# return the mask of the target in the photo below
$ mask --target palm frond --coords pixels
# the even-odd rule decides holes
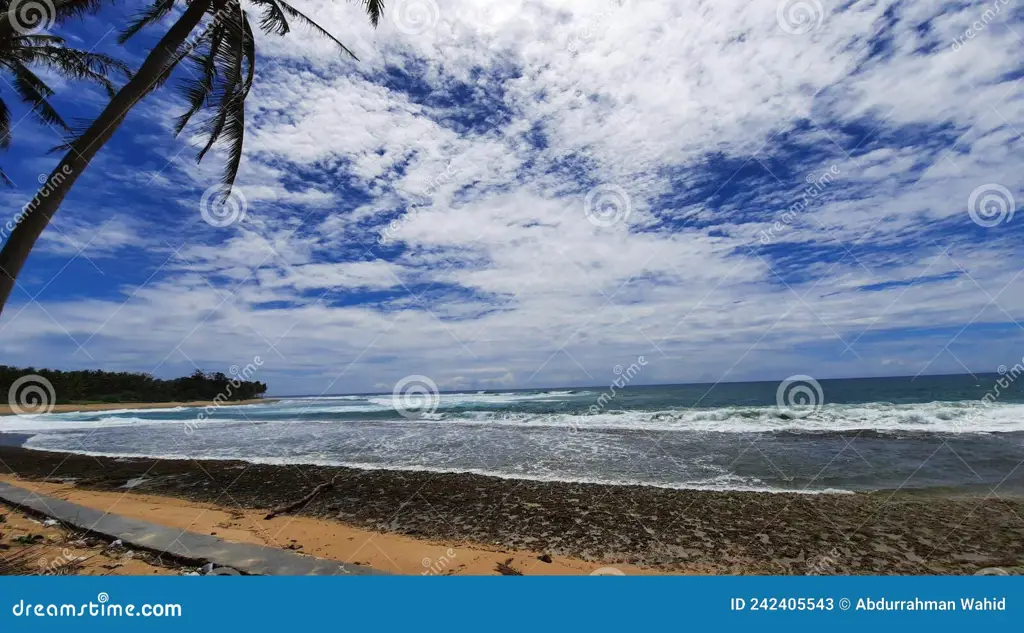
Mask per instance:
[[[376,28],[383,13],[384,9],[384,3],[380,0],[365,0],[364,6],[372,26]]]
[[[236,179],[243,152],[244,130],[244,102],[253,83],[255,68],[255,39],[247,17],[243,10],[242,17],[243,34],[242,51],[244,62],[247,67],[246,77],[236,96],[227,104],[228,112],[227,120],[222,136],[224,141],[228,146],[228,158],[222,178],[222,195],[227,196],[230,192]]]
[[[283,11],[274,0],[251,0],[251,3],[261,8],[263,12],[260,22],[260,28],[264,33],[284,36],[290,32],[290,27]]]
[[[0,149],[7,149],[10,144],[10,112],[4,101],[0,98]],[[0,179],[9,187],[13,187],[13,183],[0,167]]]
[[[53,45],[58,46],[63,45],[65,41],[63,37],[41,34],[32,34],[28,35],[18,35],[14,37],[15,45],[11,47],[11,54],[16,54],[25,48]]]
[[[128,26],[123,29],[118,36],[118,43],[122,45],[144,28],[154,23],[159,21],[169,13],[173,8],[176,0],[155,0],[152,4],[142,11],[136,14]]]
[[[0,149],[5,149],[9,147],[10,143],[10,111],[5,102],[0,98]]]
[[[352,51],[348,49],[345,45],[313,20],[297,9],[296,9],[283,0],[269,0],[276,2],[289,17],[297,20],[309,28],[315,33],[332,41],[346,54],[354,59],[358,59]]]
[[[244,85],[242,98],[244,99],[248,94],[253,84],[255,72],[255,37],[246,13],[242,11],[243,43],[243,52],[245,63],[247,67],[246,79]]]
[[[42,123],[53,126],[58,126],[66,130],[70,128],[46,99],[53,95],[53,90],[41,80],[21,62],[7,63],[7,67],[13,75],[13,87],[23,101],[30,105],[34,114]]]
[[[109,76],[117,73],[127,78],[131,76],[131,69],[121,61],[103,54],[82,51],[61,46],[46,45],[22,49],[18,57],[25,63],[41,65],[57,72],[67,78],[93,81],[103,87],[112,99],[116,91],[115,87]]]
[[[90,128],[92,123],[91,119],[78,117],[74,119],[65,130],[62,131],[62,142],[48,150],[48,153],[55,153],[61,151],[68,151]]]
[[[199,77],[190,78],[184,82],[181,89],[189,105],[187,111],[176,118],[173,135],[178,136],[196,113],[207,103],[209,95],[213,91],[216,74],[216,57],[214,52],[222,43],[225,31],[222,26],[217,25],[211,33],[209,40],[209,50],[193,54],[191,60],[200,72]]]
[[[200,112],[207,111],[208,115],[199,125],[199,136],[205,141],[195,157],[199,162],[216,146],[224,146],[228,154],[222,179],[222,195],[228,195],[233,187],[241,163],[245,126],[244,102],[254,83],[256,64],[254,32],[248,16],[238,0],[228,0],[213,13],[214,19],[193,41],[185,54],[195,71],[181,86],[187,105],[187,110],[176,119],[174,133],[179,135]],[[319,24],[284,0],[248,0],[260,13],[258,27],[266,34],[286,35],[291,32],[293,20],[302,24],[318,35],[325,37],[339,47],[344,54],[356,59],[353,52]],[[381,0],[361,0],[372,25],[376,26],[383,14],[384,4]]]
[[[203,126],[203,131],[209,136],[206,145],[197,155],[197,162],[201,161],[219,139],[223,131],[228,118],[236,109],[231,102],[235,100],[244,101],[244,95],[239,92],[243,69],[244,49],[242,42],[242,11],[238,5],[238,20],[230,19],[223,22],[227,34],[221,47],[212,52],[225,67],[224,78],[220,87],[220,97],[214,107],[214,114]]]
[[[81,17],[88,14],[93,14],[99,11],[104,4],[103,0],[58,0],[54,4],[54,14],[57,23],[62,23],[72,19]]]
[[[227,196],[233,187],[239,168],[243,152],[244,130],[244,99],[233,99],[226,104],[227,114],[221,137],[222,142],[227,146],[228,156],[222,179],[222,195]]]

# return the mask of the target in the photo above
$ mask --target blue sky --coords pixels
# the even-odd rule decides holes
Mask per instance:
[[[351,62],[298,26],[288,37],[259,37],[256,86],[248,99],[246,148],[233,207],[210,206],[204,193],[217,184],[223,156],[212,154],[196,165],[194,138],[169,132],[184,103],[169,84],[138,107],[78,183],[32,255],[0,323],[2,362],[20,365],[146,371],[162,377],[243,366],[259,355],[271,394],[386,391],[407,374],[427,375],[444,390],[608,384],[616,367],[646,357],[642,383],[890,375],[994,371],[1024,356],[1024,217],[1013,217],[1024,196],[1024,7],[1018,2],[762,2],[393,0],[375,32],[354,3],[296,1],[361,57]],[[0,193],[12,218],[56,162],[57,133],[16,111],[12,148],[0,160],[17,186]],[[136,65],[167,23],[124,48],[114,42],[122,14],[112,9],[59,29],[81,47],[108,52]],[[92,117],[104,103],[100,91],[54,78],[64,118]]]

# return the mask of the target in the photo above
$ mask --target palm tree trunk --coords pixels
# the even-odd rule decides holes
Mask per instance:
[[[137,72],[113,98],[84,134],[74,142],[40,189],[20,214],[21,219],[10,235],[0,254],[0,314],[6,304],[18,275],[38,238],[48,225],[67,193],[98,151],[115,133],[131,108],[155,88],[158,80],[170,65],[175,63],[179,49],[199,23],[213,0],[193,0],[186,10],[149,54]]]

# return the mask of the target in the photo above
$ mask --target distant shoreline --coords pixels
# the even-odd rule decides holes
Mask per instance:
[[[54,405],[50,413],[64,413],[84,411],[98,411],[124,409],[157,409],[183,407],[230,406],[256,404],[268,404],[278,401],[274,398],[258,398],[238,401],[227,401],[219,404],[212,401],[164,402],[128,402],[106,403],[74,404],[60,404]],[[0,416],[9,415],[15,415],[9,404],[0,404]]]

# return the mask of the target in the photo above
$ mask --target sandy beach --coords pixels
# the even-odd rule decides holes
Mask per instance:
[[[495,575],[497,566],[503,562],[526,575],[572,575],[589,574],[601,568],[600,564],[567,557],[552,557],[549,562],[542,560],[543,552],[508,549],[456,542],[430,541],[349,526],[337,521],[301,516],[283,516],[266,521],[264,511],[130,492],[106,492],[80,489],[70,484],[28,482],[9,476],[0,476],[1,481],[91,508],[193,532],[215,535],[228,541],[273,546],[319,557],[350,562],[395,574],[419,575]],[[620,565],[617,570],[630,575],[658,573],[630,565]]]
[[[890,492],[812,495],[706,491],[517,480],[466,474],[362,470],[333,467],[264,465],[243,462],[110,458],[43,452],[4,445],[0,451],[6,481],[97,508],[237,540],[270,544],[400,573],[421,574],[443,559],[439,573],[495,573],[495,565],[508,559],[523,573],[586,573],[610,565],[628,573],[753,574],[971,574],[996,566],[1018,574],[1024,563],[1024,501],[991,495]],[[297,515],[264,520],[267,509],[300,499],[319,484],[333,479],[336,485],[307,504]],[[546,553],[553,563],[539,560]]]
[[[203,407],[216,405],[211,401],[190,401],[186,402],[145,402],[70,404],[55,404],[49,413],[65,413],[81,411],[97,411],[127,409],[157,409],[181,407]],[[224,403],[218,406],[230,406],[276,402],[276,399],[257,399],[243,400]],[[0,404],[0,416],[14,414],[9,404]]]

